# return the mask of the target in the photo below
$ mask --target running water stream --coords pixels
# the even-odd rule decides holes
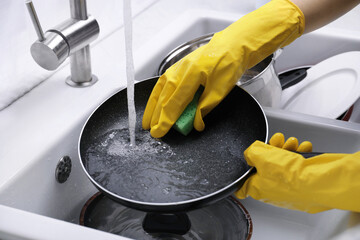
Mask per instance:
[[[132,50],[132,17],[131,4],[131,0],[124,0],[123,3],[124,28],[125,38],[126,65],[127,85],[127,89],[128,111],[129,130],[130,140],[130,146],[136,146],[135,139],[136,115],[134,97],[134,68]]]

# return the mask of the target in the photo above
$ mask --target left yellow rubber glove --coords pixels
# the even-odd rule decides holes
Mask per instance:
[[[306,159],[301,155],[297,153],[256,141],[244,153],[247,162],[250,166],[254,166],[257,171],[254,175],[250,176],[242,187],[235,194],[238,198],[242,199],[250,196],[255,199],[274,205],[285,208],[303,211],[311,213],[315,213],[335,208],[340,209],[360,212],[360,182],[359,178],[360,166],[360,152],[352,154],[323,154]]]
[[[222,31],[214,35],[210,42],[185,57],[171,67],[160,77],[151,94],[144,113],[142,125],[144,129],[151,129],[151,136],[158,138],[164,136],[176,121],[193,98],[200,85],[204,86],[204,90],[199,100],[194,122],[195,129],[201,131],[205,128],[203,117],[221,102],[234,86],[245,70],[252,67],[279,48],[288,45],[302,34],[304,30],[304,16],[298,7],[288,0],[273,0],[260,8],[246,15]]]

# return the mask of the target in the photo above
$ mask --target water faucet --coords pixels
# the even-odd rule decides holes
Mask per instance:
[[[30,49],[33,58],[42,68],[49,70],[56,70],[69,56],[70,60],[71,74],[66,80],[67,84],[74,87],[84,87],[93,85],[97,81],[97,77],[92,74],[90,50],[89,44],[97,38],[99,34],[99,26],[95,18],[87,14],[86,0],[70,0],[70,4],[71,18],[66,20],[53,28],[48,30],[44,33],[42,29],[34,7],[32,1],[30,0],[25,2],[37,34],[39,38],[32,45]]]

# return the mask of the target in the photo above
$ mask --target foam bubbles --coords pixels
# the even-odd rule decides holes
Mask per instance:
[[[136,146],[130,146],[129,141],[129,133],[127,128],[123,128],[110,131],[94,140],[92,145],[86,150],[87,168],[92,178],[105,188],[122,197],[144,202],[152,202],[163,203],[184,201],[204,196],[213,192],[233,182],[242,171],[241,161],[229,161],[221,159],[227,151],[227,155],[232,154],[225,148],[220,148],[216,150],[208,149],[208,152],[190,150],[186,151],[177,149],[162,141],[151,137],[149,132],[144,130],[138,130],[136,134]]]

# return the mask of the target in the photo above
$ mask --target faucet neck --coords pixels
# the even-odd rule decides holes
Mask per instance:
[[[87,11],[87,7],[86,0],[70,0],[70,6],[71,18],[79,20],[86,20],[88,16]]]

